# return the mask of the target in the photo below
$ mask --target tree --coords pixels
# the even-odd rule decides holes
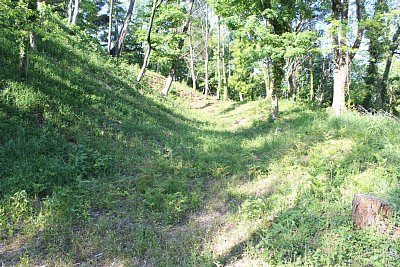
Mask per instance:
[[[348,42],[349,14],[349,0],[331,0],[332,8],[332,19],[333,17],[332,26],[333,50],[334,78],[334,86],[332,107],[338,117],[345,109],[345,101],[346,91],[349,81],[350,64],[355,55],[355,50],[359,48],[363,36],[364,28],[361,23],[364,6],[364,0],[355,0],[356,8],[357,30],[357,35],[353,45],[349,49]]]
[[[80,0],[75,0],[73,14],[71,20],[70,25],[75,25],[76,23],[79,11],[79,8]]]
[[[146,69],[149,63],[150,55],[152,50],[151,35],[152,30],[154,21],[154,17],[158,6],[162,3],[163,0],[153,0],[152,8],[150,17],[150,21],[148,26],[146,38],[147,44],[147,49],[144,58],[143,64],[141,70],[138,75],[136,81],[139,84],[144,75]]]
[[[119,34],[118,35],[116,42],[114,46],[110,51],[110,53],[113,57],[117,57],[120,56],[125,38],[127,33],[128,27],[131,20],[132,15],[135,2],[135,0],[130,0],[128,9],[126,15],[126,16]]]
[[[220,18],[218,15],[218,23],[217,44],[217,66],[218,82],[217,95],[217,99],[220,99],[221,89],[221,50],[221,31]]]
[[[388,79],[391,66],[393,58],[395,52],[399,46],[400,25],[400,23],[397,24],[397,29],[394,34],[392,38],[392,41],[389,48],[389,54],[387,58],[385,68],[382,79],[381,84],[381,90],[380,94],[381,98],[381,104],[382,104],[381,108],[385,110],[386,108],[386,99],[387,91]]]
[[[110,53],[111,47],[111,38],[112,34],[113,20],[113,16],[114,0],[110,0],[109,5],[109,22],[108,35],[107,52]]]
[[[169,73],[164,89],[162,90],[162,94],[163,96],[167,96],[169,92],[173,80],[176,74],[179,56],[177,55],[174,59],[171,67]],[[187,33],[190,23],[192,13],[194,4],[194,0],[187,0],[187,9],[188,15],[182,29],[182,34],[184,35]],[[184,40],[185,39],[181,38],[178,43],[177,48],[178,51],[182,51],[181,50],[184,44]]]
[[[209,15],[208,6],[206,2],[205,7],[205,16],[204,35],[204,41],[205,61],[204,68],[205,74],[205,87],[204,89],[205,99],[207,99],[209,92],[210,88],[209,87]]]
[[[196,81],[195,64],[194,59],[195,55],[194,55],[193,36],[192,27],[192,23],[190,23],[189,28],[189,41],[190,59],[190,66],[192,82],[192,87],[193,91],[196,91]]]

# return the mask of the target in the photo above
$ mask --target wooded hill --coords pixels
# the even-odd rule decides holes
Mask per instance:
[[[0,0],[0,264],[7,266],[277,266],[396,266],[400,260],[399,223],[397,212],[399,203],[400,125],[396,115],[398,111],[398,4],[394,1],[326,1],[167,1],[104,1],[21,1]],[[351,216],[351,201],[355,193],[369,193],[390,202],[395,213],[384,229],[378,226],[362,230],[354,228]]]

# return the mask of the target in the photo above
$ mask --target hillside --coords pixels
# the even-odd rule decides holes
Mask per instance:
[[[175,84],[168,99],[158,94],[164,78],[153,72],[147,72],[145,83],[137,95],[134,81],[138,68],[117,60],[106,58],[102,50],[90,36],[65,29],[56,21],[50,21],[38,36],[38,52],[29,52],[30,66],[26,81],[18,81],[18,55],[11,52],[12,38],[1,40],[0,111],[0,264],[8,266],[283,266],[397,266],[400,259],[400,240],[391,232],[378,233],[376,229],[354,230],[351,219],[351,202],[355,193],[370,193],[389,201],[396,209],[399,205],[400,141],[400,124],[396,119],[360,115],[348,113],[339,118],[320,108],[300,102],[282,101],[280,116],[276,121],[269,120],[270,102],[265,100],[237,103],[206,100],[183,84]],[[395,228],[398,219],[395,215],[393,222]]]

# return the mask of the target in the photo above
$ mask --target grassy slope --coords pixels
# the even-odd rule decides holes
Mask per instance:
[[[0,77],[0,192],[2,196],[0,208],[0,261],[7,265],[17,264],[34,265],[42,264],[68,266],[78,263],[82,265],[175,266],[209,266],[218,265],[251,266],[292,264],[296,265],[396,265],[399,260],[399,241],[391,236],[370,231],[353,231],[351,221],[351,199],[356,192],[372,193],[396,204],[400,203],[398,195],[400,142],[399,123],[389,119],[360,117],[349,113],[339,119],[305,105],[283,102],[281,116],[276,122],[268,121],[269,104],[264,101],[244,103],[218,103],[214,100],[203,101],[198,94],[178,84],[168,100],[161,97],[151,88],[143,87],[139,98],[132,87],[136,69],[121,63],[106,61],[97,46],[88,40],[68,35],[49,22],[49,38],[38,41],[39,53],[30,54],[31,65],[28,82],[20,83],[16,76],[17,56],[5,49],[13,45],[4,40],[0,46],[4,69]],[[149,71],[148,82],[155,88],[163,79]]]

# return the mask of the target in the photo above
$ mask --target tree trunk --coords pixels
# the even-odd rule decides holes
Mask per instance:
[[[325,100],[325,96],[327,88],[327,85],[329,77],[329,65],[328,58],[324,57],[323,68],[323,79],[321,88],[322,88],[320,97],[319,102],[320,106],[322,106]]]
[[[204,98],[207,99],[209,92],[209,75],[208,71],[209,67],[209,61],[208,42],[209,27],[208,16],[208,7],[206,3],[206,11],[205,18],[206,16],[205,27],[205,94]]]
[[[153,26],[154,19],[157,7],[158,0],[153,0],[153,4],[151,14],[150,21],[147,32],[147,49],[145,55],[144,60],[140,73],[138,74],[136,82],[139,84],[145,73],[145,71],[148,66],[151,52],[152,48],[151,39],[151,33]]]
[[[287,65],[288,67],[286,77],[286,82],[288,87],[288,91],[289,93],[292,92],[292,96],[294,101],[295,101],[295,93],[294,88],[292,88],[290,80],[291,76],[293,80],[293,65],[290,59],[287,59]]]
[[[382,52],[382,48],[383,42],[380,40],[383,33],[381,29],[374,24],[367,27],[366,37],[369,39],[369,44],[368,48],[369,54],[369,62],[367,70],[367,75],[365,78],[365,83],[371,87],[369,88],[380,94],[379,87],[379,81],[378,64],[381,57]],[[377,0],[375,4],[374,11],[373,20],[377,23],[379,22],[383,29],[383,20],[381,17],[383,10],[383,5],[382,0]]]
[[[314,74],[313,59],[311,55],[309,58],[310,77],[310,98],[311,102],[314,102],[315,98],[314,80]]]
[[[354,58],[355,52],[348,52],[347,41],[347,35],[348,19],[349,5],[348,0],[332,0],[332,11],[333,19],[339,22],[332,32],[333,42],[334,78],[334,93],[332,107],[338,117],[346,109],[345,102],[346,90],[349,80],[349,69],[351,60]],[[356,12],[358,24],[357,25],[357,36],[352,48],[352,50],[358,49],[362,39],[364,28],[360,24],[364,4],[364,0],[356,0]],[[339,38],[339,32],[340,34],[340,41]]]
[[[240,92],[239,93],[239,98],[240,102],[243,102],[244,100],[243,94]]]
[[[73,17],[72,15],[71,25],[76,25],[76,22],[79,11],[79,8],[80,0],[75,0],[74,8]]]
[[[193,91],[195,91],[197,90],[196,83],[195,64],[194,61],[194,54],[193,41],[191,27],[191,23],[189,26],[189,41],[190,59],[190,65],[192,80],[192,87]]]
[[[221,29],[220,22],[220,18],[218,15],[218,36],[217,43],[218,41],[217,48],[217,68],[218,80],[217,97],[218,101],[220,99],[221,85],[221,60],[220,58],[221,54],[220,49],[221,51]]]
[[[348,79],[349,67],[347,60],[343,60],[334,63],[334,85],[333,100],[332,107],[336,113],[336,115],[340,115],[345,109],[345,98]]]
[[[163,96],[167,96],[169,92],[172,82],[176,74],[176,70],[177,66],[178,56],[174,59],[172,66],[170,70],[169,75],[166,81],[166,84],[163,90],[162,89],[162,94]],[[187,0],[188,10],[188,16],[185,22],[184,26],[182,30],[182,34],[186,34],[188,30],[190,24],[190,20],[192,13],[194,2],[194,0]],[[178,44],[178,50],[180,51],[184,45],[184,41],[185,40],[181,39]]]
[[[33,51],[37,52],[36,37],[33,31],[30,31],[29,34],[29,39],[30,47]]]
[[[68,7],[68,28],[71,24],[72,18],[73,9],[72,4],[73,4],[73,0],[69,0]]]
[[[387,59],[384,73],[382,77],[381,86],[381,90],[380,94],[381,100],[381,108],[385,110],[386,106],[386,99],[388,80],[391,66],[394,54],[399,45],[399,41],[398,41],[400,33],[400,25],[398,25],[395,33],[393,36],[391,44],[389,50],[389,55]]]
[[[223,100],[226,101],[228,100],[228,84],[226,70],[226,63],[225,56],[226,58],[225,49],[225,31],[222,32],[224,32],[223,36],[224,36],[223,44],[223,48],[222,65],[223,76],[224,88],[224,95]],[[224,28],[225,30],[225,27]],[[229,43],[229,40],[228,41]]]
[[[114,40],[115,42],[118,38],[119,29],[118,20],[118,0],[116,0],[115,3],[115,14],[114,19],[115,17],[114,28]],[[110,55],[111,53],[111,49],[109,53]]]
[[[392,115],[393,113],[393,103],[394,93],[393,86],[390,86],[389,93],[389,111]]]
[[[282,85],[284,77],[284,72],[283,68],[285,64],[284,60],[283,58],[279,58],[275,60],[274,59],[273,66],[273,87],[271,97],[271,108],[272,106],[271,115],[271,119],[274,120],[278,117],[279,109],[279,103],[278,99],[281,93]]]
[[[119,35],[118,36],[115,46],[112,48],[110,52],[113,57],[119,57],[122,50],[123,43],[126,36],[129,24],[131,20],[131,17],[132,15],[135,2],[135,0],[130,0],[130,1],[127,13],[123,24]]]
[[[294,66],[292,67],[294,68],[292,77],[293,79],[293,101],[297,101],[298,89],[298,69],[300,62],[299,64],[297,57],[294,62]]]
[[[108,38],[107,51],[109,53],[110,53],[111,47],[111,40],[112,30],[113,14],[113,10],[114,4],[113,0],[110,0],[109,20]]]

